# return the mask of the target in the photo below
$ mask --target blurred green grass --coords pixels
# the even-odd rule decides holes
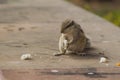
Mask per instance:
[[[120,27],[120,8],[118,9],[112,7],[116,4],[113,5],[111,2],[112,5],[109,5],[105,3],[104,4],[100,4],[98,8],[97,10],[97,8],[95,9],[92,7],[94,6],[88,3],[82,3],[78,2],[78,0],[66,0],[76,4],[77,5],[80,6],[85,9],[96,14],[101,17],[102,17],[107,20],[115,24],[115,25]],[[76,3],[74,2],[76,1]]]
[[[83,8],[96,14],[100,16],[101,17],[105,18],[107,20],[115,24],[115,25],[120,27],[120,10],[116,9],[117,10],[111,10],[107,9],[109,10],[103,9],[98,10],[92,9],[89,5],[85,5],[81,7],[83,7]]]

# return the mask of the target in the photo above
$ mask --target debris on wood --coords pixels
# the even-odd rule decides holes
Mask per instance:
[[[21,31],[25,29],[24,27],[17,28],[19,29],[17,30]]]
[[[103,57],[100,58],[100,63],[106,63],[108,61],[107,58]]]
[[[51,72],[56,73],[60,71],[57,70],[51,70]]]
[[[106,64],[106,66],[109,66],[109,64]]]
[[[92,72],[90,72],[86,74],[90,75],[94,75],[96,73]]]
[[[32,55],[30,54],[24,54],[21,56],[21,60],[31,60],[32,59]]]
[[[117,64],[115,65],[120,67],[120,63],[115,63]]]

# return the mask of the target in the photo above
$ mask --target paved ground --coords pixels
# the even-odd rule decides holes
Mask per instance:
[[[85,67],[83,68],[96,67],[115,67],[115,64],[120,61],[120,30],[119,28],[95,15],[84,10],[64,1],[60,0],[11,0],[7,1],[8,0],[1,2],[0,7],[0,68],[3,69],[33,69],[54,68],[80,68]],[[68,55],[56,57],[52,55],[58,52],[58,40],[60,33],[60,28],[61,24],[66,18],[70,18],[81,24],[81,25],[85,32],[90,38],[92,43],[92,47],[96,48],[95,49],[89,51],[89,55],[85,57],[82,57],[74,55]],[[99,52],[104,52],[105,55],[109,58],[109,62],[106,64],[100,64],[99,61],[100,57]],[[33,55],[33,60],[24,61],[20,60],[20,56],[25,53],[29,53]]]

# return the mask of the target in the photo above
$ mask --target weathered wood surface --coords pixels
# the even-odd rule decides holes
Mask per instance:
[[[85,67],[83,68],[96,67],[115,67],[115,63],[120,62],[120,29],[112,24],[95,15],[75,6],[62,0],[10,0],[2,4],[0,4],[0,68],[3,69],[26,69],[24,68],[31,69],[53,68],[80,68]],[[61,23],[67,18],[69,18],[74,20],[80,24],[84,30],[86,34],[90,37],[92,43],[92,47],[96,48],[95,49],[91,51],[89,55],[85,57],[82,57],[74,55],[68,55],[56,57],[52,55],[57,52],[58,52],[58,40],[60,33],[59,34]],[[99,52],[104,52],[105,55],[109,58],[109,62],[104,64],[105,63],[101,64],[99,62],[100,57]],[[20,56],[25,53],[29,53],[33,55],[33,60],[24,61],[20,60]]]

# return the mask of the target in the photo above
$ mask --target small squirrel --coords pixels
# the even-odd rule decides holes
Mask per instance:
[[[61,35],[59,39],[59,49],[60,53],[59,54],[55,54],[57,55],[55,56],[62,55],[70,53],[74,53],[80,55],[86,55],[86,53],[84,53],[85,48],[89,48],[90,46],[90,40],[86,37],[84,32],[79,24],[78,25],[75,21],[68,19],[66,20],[62,23],[61,29],[60,33],[61,31]]]

